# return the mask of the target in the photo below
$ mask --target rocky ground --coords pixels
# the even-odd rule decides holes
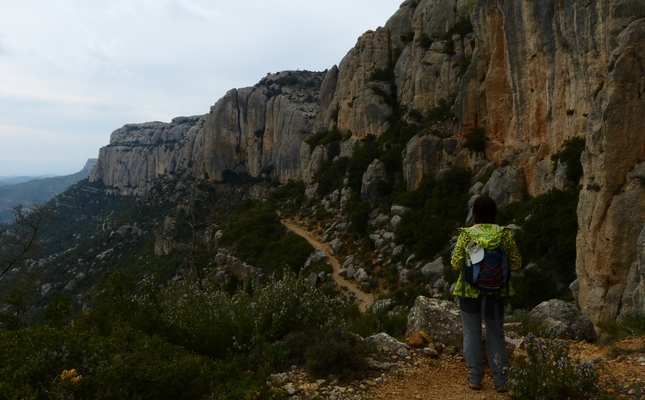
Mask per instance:
[[[379,349],[370,359],[370,369],[361,380],[349,381],[333,376],[318,380],[310,376],[303,366],[293,366],[290,370],[274,375],[268,384],[287,393],[294,400],[306,399],[355,400],[380,399],[386,400],[431,399],[511,399],[511,394],[498,394],[488,372],[480,391],[474,391],[468,388],[466,382],[466,367],[460,354],[455,354],[455,347],[450,347],[441,354],[429,349],[411,348],[388,337],[385,342],[373,343]],[[599,382],[600,392],[597,398],[608,399],[645,399],[645,339],[638,338],[603,344],[592,344],[582,341],[570,341],[569,345],[572,358],[582,361],[593,360],[600,377]],[[324,251],[334,270],[332,278],[337,284],[347,287],[356,296],[364,310],[374,302],[374,297],[363,292],[358,282],[339,276],[340,262],[327,239],[312,231],[312,225],[322,232],[319,225],[301,221],[282,221],[289,229],[306,238],[317,249]],[[521,345],[515,354],[521,354],[523,350]],[[382,233],[379,238],[387,235]]]
[[[462,358],[457,355],[450,356],[446,355],[434,356],[417,349],[409,351],[409,356],[402,357],[391,351],[379,354],[381,361],[369,371],[364,379],[347,382],[330,377],[331,381],[327,380],[316,380],[309,376],[304,368],[294,366],[287,372],[274,375],[272,385],[288,393],[292,399],[313,399],[320,398],[334,400],[350,399],[355,400],[380,399],[386,400],[439,399],[465,400],[470,399],[509,399],[511,394],[498,394],[488,372],[481,391],[473,391],[466,386],[466,369]],[[612,399],[645,399],[642,389],[645,385],[645,341],[640,338],[602,345],[570,341],[571,354],[583,360],[595,360],[600,376],[600,383],[601,392],[597,398]],[[377,370],[389,366],[387,370]]]

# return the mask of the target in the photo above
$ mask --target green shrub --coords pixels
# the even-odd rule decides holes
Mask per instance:
[[[339,374],[344,379],[350,380],[359,376],[367,367],[366,358],[369,352],[368,348],[364,343],[361,338],[353,334],[337,329],[322,336],[317,343],[312,346],[306,351],[305,356],[309,372],[315,377],[324,378],[331,374]]]
[[[71,316],[72,309],[71,308],[71,296],[68,294],[63,294],[57,293],[53,295],[52,299],[46,309],[44,315],[45,319],[53,326],[57,327],[61,327],[65,325],[67,318]]]
[[[263,205],[253,202],[251,208],[231,216],[221,227],[224,233],[220,240],[220,244],[231,248],[237,257],[254,266],[269,271],[273,271],[287,266],[295,272],[299,271],[313,249],[305,239],[291,233],[287,233],[270,203]]]
[[[339,157],[335,162],[331,160],[324,162],[320,169],[314,176],[314,182],[318,183],[317,193],[322,196],[331,193],[335,190],[341,188],[343,181],[346,176],[349,165],[351,162],[348,157]]]
[[[621,315],[617,321],[600,321],[596,323],[597,328],[610,335],[618,337],[641,336],[645,336],[645,312],[638,310],[632,310]]]
[[[415,34],[413,31],[411,31],[406,34],[402,35],[401,36],[401,40],[405,42],[410,42],[414,40]]]
[[[306,141],[311,147],[313,149],[318,146],[323,146],[333,142],[342,140],[342,135],[340,131],[335,127],[330,131],[324,131],[317,133]]]
[[[351,320],[350,331],[364,337],[368,337],[383,332],[395,338],[404,339],[407,326],[407,312],[402,312],[394,314],[384,310],[379,310],[375,312],[370,311],[363,313],[359,313]]]
[[[237,293],[233,296],[207,285],[206,290],[200,290],[199,285],[191,280],[184,280],[170,285],[163,290],[160,304],[164,335],[171,342],[212,358],[223,358],[233,349],[239,351],[246,348],[245,340],[249,340],[252,336],[252,330],[247,326],[245,312],[249,311],[250,297],[244,292]]]
[[[304,182],[299,180],[297,181],[289,180],[287,184],[283,185],[271,192],[268,198],[268,203],[270,207],[276,208],[280,208],[283,214],[288,217],[295,215],[298,212],[305,200],[305,192],[306,186]]]
[[[241,290],[233,295],[220,290],[216,284],[205,285],[204,290],[200,290],[195,282],[186,280],[170,285],[163,291],[161,303],[162,317],[169,340],[199,353],[215,358],[221,358],[232,352],[248,352],[263,342],[273,342],[292,332],[312,332],[329,330],[340,323],[337,312],[341,304],[324,296],[319,289],[312,287],[292,273],[285,271],[281,280],[272,280],[261,287],[254,285],[251,295]]]
[[[600,92],[604,87],[604,81],[601,81],[598,85],[593,94],[593,99],[595,100]]]
[[[462,18],[469,18],[470,14],[473,12],[475,4],[475,0],[468,0],[460,6],[457,10],[457,15]]]
[[[413,306],[418,296],[427,296],[428,292],[423,286],[419,285],[412,284],[408,284],[395,292],[392,298],[396,301],[396,304],[403,306],[409,307]]]
[[[427,114],[422,123],[424,127],[429,128],[436,124],[440,122],[447,121],[450,117],[450,113],[455,97],[450,97],[448,98],[441,98],[439,101],[437,106],[429,110]]]
[[[369,78],[370,81],[382,81],[389,82],[394,79],[394,69],[389,67],[387,68],[377,68],[373,70],[372,71]]]
[[[530,333],[526,338],[526,356],[518,356],[514,358],[512,367],[506,371],[509,378],[507,386],[514,399],[548,399],[552,400],[577,399],[585,399],[589,398],[598,391],[597,385],[598,377],[592,362],[580,362],[570,357],[569,352],[569,347],[566,341],[555,339],[539,339]]]
[[[510,299],[514,309],[521,308],[530,309],[542,301],[569,294],[568,288],[559,294],[555,287],[560,284],[566,287],[575,279],[576,237],[578,229],[577,212],[579,189],[571,187],[565,190],[553,189],[543,195],[521,202],[509,204],[501,210],[497,220],[501,224],[515,223],[523,228],[514,235],[522,258],[523,265],[535,262],[536,268],[523,271],[523,277],[513,276],[513,284],[517,290],[517,295]]]
[[[473,152],[483,152],[486,147],[486,130],[482,127],[474,127],[465,135],[464,147],[468,149]]]
[[[202,398],[213,394],[216,368],[213,361],[167,343],[157,336],[149,336],[128,328],[117,327],[106,337],[97,336],[89,332],[82,332],[75,330],[60,330],[42,326],[35,328],[29,328],[14,332],[0,330],[0,352],[4,355],[0,360],[0,389],[3,398],[129,398],[151,399]]]
[[[367,168],[378,156],[378,143],[374,135],[369,135],[364,139],[355,147],[353,155],[349,162],[347,171],[349,183],[349,187],[355,192],[360,193],[362,182],[362,176],[367,169]]]
[[[335,327],[340,325],[339,315],[340,303],[323,295],[320,290],[307,284],[306,280],[296,277],[295,274],[287,273],[281,280],[269,282],[254,294],[250,309],[246,310],[249,318],[253,319],[255,336],[265,338],[265,340],[271,342],[281,338],[287,334],[295,331],[310,333],[321,331],[328,331]]]
[[[536,267],[529,269],[523,270],[521,276],[511,276],[512,285],[516,292],[516,295],[510,297],[509,302],[514,310],[521,309],[529,310],[543,302],[557,297],[558,293],[556,285],[548,276],[543,268]]]
[[[525,263],[533,261],[545,266],[547,270],[558,275],[567,285],[575,279],[576,239],[578,228],[577,213],[576,213],[579,194],[578,189],[561,190],[553,189],[545,194],[535,198],[526,203],[524,221],[516,221],[522,226],[522,230],[516,235],[519,249]]]
[[[426,176],[417,190],[407,192],[396,198],[395,203],[411,208],[403,215],[399,226],[396,231],[397,243],[405,244],[408,249],[413,249],[419,258],[426,258],[433,257],[445,248],[456,229],[467,217],[467,202],[470,196],[468,192],[470,185],[471,174],[469,170],[453,169],[446,172],[439,181]]]
[[[371,211],[371,206],[366,202],[361,201],[355,191],[351,196],[349,202],[348,200],[347,207],[350,221],[352,224],[354,231],[360,234],[366,234],[369,219],[369,215]]]
[[[447,39],[444,48],[444,52],[449,55],[453,55],[455,54],[454,45],[454,41],[451,39]]]
[[[531,312],[526,309],[519,309],[515,308],[507,317],[507,322],[517,322],[521,323],[522,327],[522,334],[525,336],[531,334],[538,337],[547,336],[548,327],[544,325],[543,321],[532,317],[528,314]]]
[[[470,33],[474,31],[473,26],[470,20],[469,15],[462,15],[456,22],[442,37],[445,40],[451,40],[454,34],[458,34],[463,37]]]
[[[333,217],[333,214],[329,211],[323,206],[321,205],[316,208],[315,216],[316,220],[321,221],[323,221],[329,219]]]
[[[432,45],[433,41],[428,35],[424,33],[424,34],[421,35],[418,42],[419,46],[423,47],[427,49],[428,48]]]
[[[464,57],[464,58],[460,64],[460,68],[456,76],[458,78],[459,78],[463,77],[472,61],[472,55],[469,55]]]
[[[583,170],[581,162],[581,155],[584,150],[586,141],[585,137],[574,137],[565,141],[560,151],[552,155],[550,159],[554,162],[553,169],[557,167],[558,160],[567,166],[566,175],[567,179],[571,184],[571,185],[576,187],[583,175]]]

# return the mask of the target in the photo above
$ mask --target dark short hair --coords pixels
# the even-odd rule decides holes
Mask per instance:
[[[476,198],[474,202],[472,211],[475,224],[476,223],[495,223],[496,216],[497,212],[497,206],[494,200],[487,196],[482,195]]]

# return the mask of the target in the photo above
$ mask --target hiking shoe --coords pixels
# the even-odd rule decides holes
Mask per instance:
[[[501,386],[496,386],[496,388],[495,388],[498,393],[504,393],[508,392],[507,388],[503,385]]]
[[[469,388],[473,390],[481,390],[481,385],[480,383],[476,383],[470,382],[468,379],[467,383]]]

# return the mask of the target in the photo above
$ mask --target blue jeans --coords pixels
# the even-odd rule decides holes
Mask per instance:
[[[484,376],[484,365],[482,351],[482,318],[480,312],[476,313],[464,312],[462,309],[461,314],[463,329],[464,358],[468,371],[468,378],[471,383],[481,383]],[[494,318],[485,317],[486,333],[486,350],[488,359],[488,363],[491,370],[495,386],[502,386],[506,385],[507,379],[502,367],[508,367],[509,365],[505,350],[505,341],[503,331],[503,313],[500,314],[496,326]]]

